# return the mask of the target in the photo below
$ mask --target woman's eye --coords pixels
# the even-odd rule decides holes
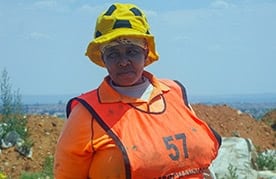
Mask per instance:
[[[108,54],[107,53],[107,58],[113,59],[119,57],[119,53],[115,52],[113,52]]]
[[[134,56],[140,53],[139,52],[139,51],[135,49],[129,49],[128,52],[129,55]]]

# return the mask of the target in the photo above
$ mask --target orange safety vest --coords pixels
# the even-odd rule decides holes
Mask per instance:
[[[184,96],[179,85],[173,81],[169,80],[162,80],[161,82],[169,86],[172,89],[162,94],[162,98],[165,105],[164,111],[157,113],[149,113],[141,110],[130,104],[120,103],[101,103],[98,97],[97,90],[91,91],[71,100],[68,104],[67,116],[75,105],[80,102],[87,108],[96,120],[106,132],[115,142],[123,154],[124,158],[126,177],[129,179],[144,178],[142,179],[151,178],[159,179],[168,178],[181,178],[187,176],[192,176],[202,178],[204,170],[206,170],[217,155],[220,144],[220,136],[203,121],[198,118],[187,106],[184,100],[180,100],[182,94]]]

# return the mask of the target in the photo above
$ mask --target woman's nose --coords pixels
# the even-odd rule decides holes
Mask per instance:
[[[119,65],[122,66],[126,66],[130,64],[131,62],[129,61],[131,61],[127,55],[123,54],[122,53],[120,60],[119,61]]]

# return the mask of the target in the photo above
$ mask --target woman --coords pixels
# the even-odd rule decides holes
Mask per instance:
[[[136,6],[132,4],[125,4],[115,3],[98,17],[96,25],[95,38],[88,46],[86,55],[96,64],[107,69],[108,74],[98,88],[70,100],[67,106],[67,113],[68,119],[58,141],[55,156],[54,173],[56,179],[69,178],[94,178],[98,179],[111,178],[117,179],[134,178],[202,178],[210,175],[208,167],[217,155],[220,144],[220,136],[203,121],[197,118],[188,104],[184,88],[179,82],[157,78],[152,74],[144,70],[144,67],[159,59],[155,47],[154,37],[149,32],[149,26],[143,12]]]

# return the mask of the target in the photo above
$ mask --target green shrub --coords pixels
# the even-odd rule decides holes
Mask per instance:
[[[256,159],[256,163],[258,168],[258,170],[276,170],[276,152],[272,151],[266,151],[262,153],[259,153]]]
[[[237,170],[237,168],[235,167],[230,163],[227,169],[228,169],[229,175],[226,176],[227,179],[238,179]]]
[[[41,176],[41,174],[39,173],[23,173],[20,177],[20,179],[37,179],[41,178],[42,179]]]
[[[39,179],[37,178],[44,179],[52,179],[54,178],[53,173],[53,166],[54,160],[53,156],[48,156],[45,160],[43,166],[43,170],[40,172],[33,173],[29,172],[23,172],[21,176],[20,175],[20,179]]]
[[[0,179],[7,179],[7,177],[4,173],[0,171]]]

